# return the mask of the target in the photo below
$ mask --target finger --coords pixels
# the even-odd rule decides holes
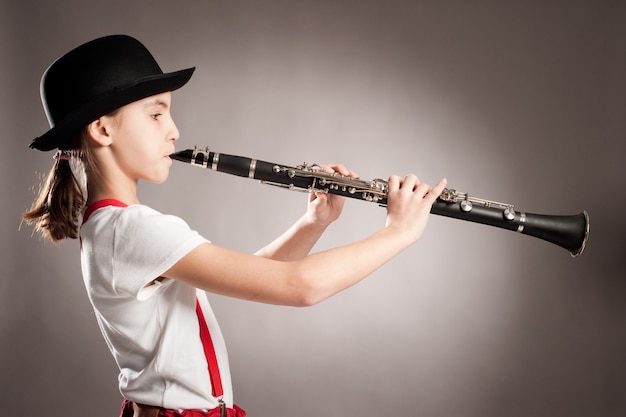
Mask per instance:
[[[322,166],[325,172],[332,173],[337,173],[343,176],[351,177],[356,178],[357,176],[355,172],[349,169],[342,164],[331,164],[329,165],[324,165]]]
[[[323,164],[319,166],[321,167],[323,172],[330,173],[339,172],[340,174],[341,166],[340,164]]]
[[[408,174],[402,181],[401,185],[401,189],[411,192],[415,192],[420,184],[420,182],[417,176],[413,174]]]
[[[336,164],[330,167],[336,172],[342,175],[346,176],[348,175],[350,171],[342,164]]]
[[[443,178],[434,186],[436,187],[431,188],[425,196],[425,198],[429,198],[430,200],[434,202],[441,194],[445,188],[447,184],[447,179]]]
[[[312,201],[314,200],[318,200],[317,203],[320,204],[324,202],[327,197],[327,194],[323,192],[313,192],[311,193],[312,197]]]
[[[359,178],[359,175],[354,171],[350,169],[348,169],[348,174],[345,176],[348,176],[352,178]]]
[[[313,198],[317,198],[322,197],[329,194],[327,193],[329,192],[325,191],[316,189],[313,189],[309,191],[309,193]]]
[[[423,183],[421,183],[416,185],[414,192],[415,195],[420,198],[425,198],[429,193],[432,189],[429,184]]]
[[[388,189],[389,191],[393,191],[399,189],[402,181],[400,177],[396,175],[393,175],[389,177],[388,182]]]

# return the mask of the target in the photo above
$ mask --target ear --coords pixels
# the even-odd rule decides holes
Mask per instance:
[[[112,133],[111,117],[103,116],[88,124],[86,129],[89,136],[91,140],[92,140],[101,146],[108,146],[113,142]]]

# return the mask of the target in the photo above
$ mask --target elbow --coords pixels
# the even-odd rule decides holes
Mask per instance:
[[[295,307],[310,307],[318,304],[323,301],[326,297],[320,297],[313,293],[304,293],[299,296],[294,304]]]
[[[321,279],[314,274],[308,273],[305,271],[299,271],[294,276],[294,287],[292,304],[296,307],[308,307],[316,305],[323,301],[331,295],[325,287]]]
[[[296,303],[292,306],[300,308],[309,307],[310,307],[320,303],[320,302],[324,300],[324,298],[314,298],[310,297],[312,298],[303,298],[299,300],[300,301]]]

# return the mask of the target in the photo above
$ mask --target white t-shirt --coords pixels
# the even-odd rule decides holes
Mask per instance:
[[[233,403],[232,387],[226,348],[221,332],[204,292],[177,280],[167,280],[152,282],[197,246],[208,241],[194,231],[180,218],[162,214],[144,205],[133,205],[128,207],[106,206],[95,210],[81,226],[81,260],[85,285],[103,335],[120,370],[118,387],[125,398],[138,403],[174,409],[211,409],[218,406],[218,401],[212,395],[207,363],[200,338],[198,320],[195,309],[197,298],[200,302],[216,352],[224,393],[223,399],[230,408]]]

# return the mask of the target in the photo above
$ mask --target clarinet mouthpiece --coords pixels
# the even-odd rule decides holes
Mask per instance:
[[[192,159],[192,155],[193,151],[191,149],[187,149],[171,154],[170,157],[174,160],[176,160],[182,162],[191,163]]]

